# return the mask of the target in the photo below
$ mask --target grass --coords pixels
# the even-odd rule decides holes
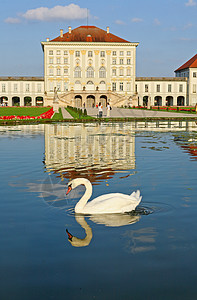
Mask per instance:
[[[58,121],[61,120],[59,121],[63,120],[62,111],[61,113],[61,108],[59,108],[59,113],[55,113],[52,118],[52,120],[56,120]]]
[[[73,110],[68,107],[65,108],[70,115],[75,119],[82,119],[86,120],[91,119],[95,119],[93,117],[86,115],[87,116],[81,115],[79,115],[79,113]]]
[[[20,116],[38,116],[43,113],[49,110],[52,107],[0,107],[0,116],[9,116],[13,115]]]

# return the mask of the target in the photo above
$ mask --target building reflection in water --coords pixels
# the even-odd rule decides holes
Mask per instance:
[[[125,124],[121,123],[117,123],[113,124],[83,124],[45,125],[45,165],[48,172],[54,172],[57,177],[72,179],[79,177],[84,177],[89,179],[93,183],[100,181],[98,180],[110,179],[118,170],[118,172],[135,169],[135,138],[132,123]]]
[[[72,179],[79,177],[83,177],[87,178],[94,184],[100,180],[111,179],[116,172],[127,171],[131,174],[135,172],[136,163],[135,158],[135,132],[145,131],[160,132],[181,132],[185,131],[188,134],[197,130],[196,122],[192,121],[160,121],[148,122],[108,123],[95,124],[97,123],[87,124],[80,123],[76,124],[70,123],[65,124],[45,125],[45,165],[48,172],[53,172],[57,177]],[[185,145],[191,156],[196,157],[196,144]]]

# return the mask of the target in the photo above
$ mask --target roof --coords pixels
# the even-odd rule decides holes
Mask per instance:
[[[189,68],[197,68],[197,54],[195,55],[189,60],[184,64],[182,66],[175,70],[175,72]]]
[[[34,76],[36,77],[18,76],[1,76],[0,79],[0,81],[44,81],[44,77],[40,77]]]
[[[95,26],[81,26],[71,30],[71,33],[67,32],[62,36],[64,37],[59,36],[51,41],[52,42],[103,42],[122,43],[130,43],[130,42],[119,37],[109,32],[103,30]]]
[[[153,82],[160,81],[176,81],[174,82],[181,81],[187,81],[187,77],[136,77],[136,81],[155,81]]]

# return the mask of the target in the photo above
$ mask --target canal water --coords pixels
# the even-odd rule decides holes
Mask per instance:
[[[196,283],[197,279],[197,217],[197,124],[193,122],[156,122],[150,123],[74,124],[33,125],[29,126],[0,127],[0,188],[1,192],[0,203],[0,300],[91,299],[196,299],[197,291]],[[92,199],[100,195],[115,192],[129,194],[139,189],[143,198],[136,210],[126,214],[104,215],[75,215],[74,208],[86,189],[81,185],[66,196],[67,185],[70,180],[77,177],[89,179],[93,186]],[[68,238],[67,231],[73,236],[72,240]]]

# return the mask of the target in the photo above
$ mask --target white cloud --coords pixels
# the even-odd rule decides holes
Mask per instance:
[[[156,17],[154,20],[154,24],[158,26],[162,24],[160,22]]]
[[[133,17],[132,22],[136,23],[141,22],[144,20],[140,18],[134,18]]]
[[[190,23],[187,24],[184,26],[184,29],[188,29],[194,26]]]
[[[187,6],[196,6],[197,4],[194,0],[187,0],[189,1],[184,4]]]
[[[5,20],[6,23],[15,24],[19,23],[22,21],[18,18],[14,18],[10,17]]]
[[[125,22],[121,20],[116,20],[115,23],[119,25],[125,25]]]
[[[85,8],[80,8],[79,6],[72,3],[67,6],[59,6],[59,5],[52,8],[42,7],[34,9],[28,11],[22,15],[25,19],[30,20],[49,21],[64,20],[83,19],[87,17],[87,9]]]
[[[28,21],[44,21],[44,22],[68,20],[78,20],[87,18],[87,13],[90,17],[89,12],[90,11],[85,8],[81,8],[81,7],[75,4],[72,3],[67,6],[61,6],[59,5],[52,8],[45,7],[41,7],[34,9],[28,10],[24,13],[20,13],[20,19],[18,18],[12,18],[10,17],[5,20],[5,22],[10,23],[18,23],[23,20],[21,19],[25,19]]]

